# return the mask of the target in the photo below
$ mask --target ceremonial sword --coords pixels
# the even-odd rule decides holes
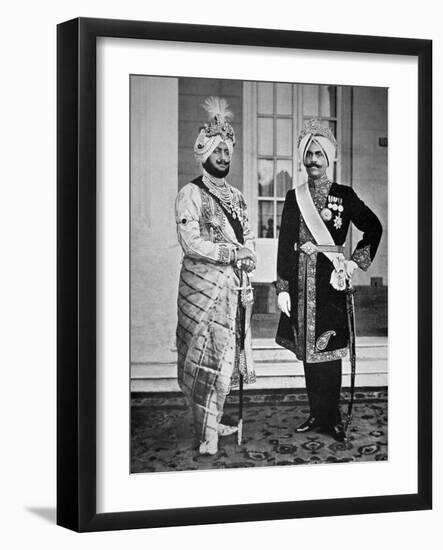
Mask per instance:
[[[237,433],[237,445],[241,445],[242,441],[243,421],[243,376],[240,372],[239,389],[239,415]]]
[[[352,411],[354,399],[355,387],[356,361],[356,346],[355,315],[355,309],[354,298],[355,290],[350,280],[347,278],[346,285],[346,306],[349,335],[349,348],[351,368],[351,373],[350,396],[344,428],[346,433],[352,419]]]
[[[237,441],[238,445],[241,445],[242,440],[243,422],[243,384],[244,380],[243,375],[240,369],[242,357],[245,349],[246,323],[246,308],[252,297],[252,286],[249,280],[247,286],[246,282],[248,278],[245,272],[240,268],[240,279],[239,296],[240,318],[240,337],[239,378],[239,411],[238,418]]]

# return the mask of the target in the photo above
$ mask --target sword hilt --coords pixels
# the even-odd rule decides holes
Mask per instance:
[[[353,287],[352,282],[350,279],[346,279],[346,292],[349,294],[355,294],[356,290],[354,286]]]

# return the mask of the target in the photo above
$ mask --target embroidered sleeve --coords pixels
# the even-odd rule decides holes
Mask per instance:
[[[231,248],[229,245],[223,244],[219,244],[218,247],[218,254],[217,259],[219,263],[225,264],[229,264],[231,261]]]
[[[188,184],[178,194],[175,205],[175,216],[176,220],[178,241],[181,246],[185,256],[215,263],[229,264],[231,255],[231,251],[234,246],[226,243],[218,244],[202,238],[200,230],[201,204],[200,192],[196,186],[192,184]]]
[[[243,230],[244,246],[255,252],[256,243],[255,242],[255,236],[251,228],[249,221],[246,203],[244,198],[242,194],[238,191],[239,195],[239,202],[242,214],[242,222]]]
[[[289,282],[286,280],[279,277],[278,277],[274,284],[275,286],[277,295],[281,293],[282,292],[289,292]]]
[[[371,263],[370,245],[364,246],[366,247],[356,249],[352,254],[351,258],[363,271],[367,271]]]
[[[350,187],[349,189],[350,197],[351,221],[363,234],[361,239],[357,244],[351,258],[362,270],[366,271],[369,267],[373,260],[377,251],[382,235],[382,226],[377,216],[356,194]]]

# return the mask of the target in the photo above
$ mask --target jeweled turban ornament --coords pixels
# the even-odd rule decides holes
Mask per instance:
[[[303,163],[308,149],[314,140],[320,147],[328,163],[328,176],[332,177],[333,165],[336,155],[337,144],[334,136],[329,127],[325,126],[317,119],[311,119],[306,122],[300,133],[298,140],[298,150],[300,158]]]
[[[232,112],[228,110],[228,104],[226,100],[222,98],[211,96],[205,100],[203,107],[208,113],[209,120],[200,130],[194,146],[194,154],[197,161],[203,164],[221,142],[225,142],[232,157],[233,150],[235,143],[235,134],[230,122],[233,117]]]

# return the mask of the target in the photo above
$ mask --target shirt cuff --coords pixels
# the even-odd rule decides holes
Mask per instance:
[[[220,244],[218,245],[217,258],[218,262],[222,264],[227,265],[231,263],[231,246],[224,244]]]

